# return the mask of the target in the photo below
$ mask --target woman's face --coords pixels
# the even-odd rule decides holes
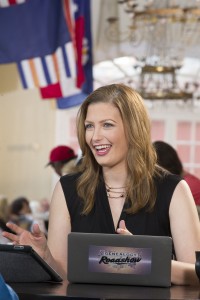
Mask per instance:
[[[103,167],[113,167],[117,165],[125,164],[127,154],[128,150],[128,144],[125,136],[124,127],[121,116],[119,111],[113,104],[100,102],[101,103],[89,104],[85,122],[86,142],[90,148],[97,162]]]

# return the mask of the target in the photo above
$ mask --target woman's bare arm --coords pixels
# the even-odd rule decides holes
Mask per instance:
[[[177,261],[172,262],[172,283],[177,284],[198,284],[198,279],[195,272],[195,251],[200,250],[200,224],[198,215],[196,207],[189,187],[183,179],[177,186],[175,190],[171,201],[169,213],[170,219],[171,229],[173,241],[175,249],[176,257]]]
[[[69,212],[67,206],[63,192],[60,182],[58,182],[54,190],[51,202],[50,209],[49,225],[48,232],[48,245],[50,252],[54,259],[53,265],[61,275],[66,279],[67,271],[67,249],[68,235],[71,231],[71,225]],[[47,258],[48,262],[52,262],[52,258]]]

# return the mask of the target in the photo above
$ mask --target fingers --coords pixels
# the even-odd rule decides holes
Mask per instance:
[[[124,220],[120,220],[119,227],[119,228],[124,229],[126,229],[125,221]]]
[[[19,242],[19,237],[17,235],[10,233],[4,231],[3,233],[2,231],[2,234],[3,236],[11,241],[16,244]]]
[[[121,220],[119,224],[119,226],[116,231],[118,233],[124,235],[132,235],[131,232],[128,231],[126,227],[125,222],[124,220]]]
[[[32,232],[34,236],[41,236],[42,233],[38,224],[36,223],[34,224],[33,225]]]
[[[4,231],[2,233],[3,236],[13,242],[14,244],[18,244],[19,242],[19,235],[25,230],[21,228],[15,224],[11,223],[8,222],[6,225],[9,229],[11,229],[13,233],[8,232]],[[15,232],[17,234],[14,234]]]
[[[8,222],[7,224],[6,222],[6,226],[12,230],[14,232],[19,235],[24,231],[26,231],[24,229],[13,223]]]
[[[36,238],[40,238],[42,234],[42,233],[40,229],[38,224],[34,224],[33,227],[32,233],[20,227],[13,223],[7,223],[6,226],[10,229],[11,229],[13,233],[11,233],[4,231],[2,234],[3,236],[7,238],[11,241],[14,243],[12,244],[19,244],[17,243],[21,242],[21,238],[23,235],[23,241],[25,241],[24,239],[25,237],[30,239],[31,237],[31,235]]]

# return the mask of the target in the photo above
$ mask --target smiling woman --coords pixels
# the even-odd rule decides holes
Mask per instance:
[[[87,202],[89,206],[85,205],[86,211],[92,202],[93,185],[98,183],[99,179],[96,170],[100,173],[102,167],[104,167],[104,179],[108,186],[115,187],[122,187],[127,186],[126,190],[132,205],[127,210],[133,213],[145,206],[149,200],[150,208],[153,204],[154,198],[149,195],[154,194],[152,182],[152,176],[155,170],[156,155],[151,143],[150,132],[150,124],[147,112],[139,94],[127,86],[119,84],[112,84],[114,85],[105,86],[96,90],[88,97],[80,108],[78,122],[78,137],[79,141],[87,167],[79,182],[78,188],[80,197],[84,199],[83,195],[86,195]],[[84,184],[82,186],[82,179],[84,183],[85,177],[90,177],[94,178],[92,182],[88,181],[90,187],[87,192]],[[112,172],[111,179],[107,178],[107,172]],[[98,151],[103,148],[109,146],[108,150]],[[140,200],[136,201],[133,199],[137,198],[138,193]],[[121,174],[118,179],[115,174]],[[92,150],[93,156],[90,155]],[[134,163],[137,159],[137,164]],[[82,124],[85,124],[84,128]]]
[[[173,240],[173,250],[174,258],[172,265],[171,281],[175,284],[200,284],[195,271],[195,251],[200,249],[200,228],[197,211],[189,188],[186,182],[179,177],[166,172],[156,164],[156,154],[151,141],[150,130],[150,121],[142,99],[138,93],[126,85],[120,84],[113,84],[99,88],[89,95],[81,106],[77,118],[77,134],[83,156],[79,171],[61,177],[55,188],[51,202],[49,223],[48,242],[37,225],[34,225],[32,234],[13,224],[7,225],[17,234],[3,233],[8,238],[18,244],[29,244],[54,268],[65,277],[67,277],[67,249],[68,233],[73,232],[83,232],[113,234],[127,234],[165,236],[170,236]]]
[[[97,103],[89,106],[88,109],[87,114],[85,122],[86,132],[86,142],[93,154],[97,162],[101,165],[106,167],[108,165],[112,166],[116,163],[118,164],[119,168],[124,167],[119,164],[120,161],[124,163],[128,147],[123,124],[119,111],[112,103]]]

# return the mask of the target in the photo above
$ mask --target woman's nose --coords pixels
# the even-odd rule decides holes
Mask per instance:
[[[102,137],[101,129],[99,128],[95,128],[93,132],[92,140],[93,139],[95,141],[100,140]]]

